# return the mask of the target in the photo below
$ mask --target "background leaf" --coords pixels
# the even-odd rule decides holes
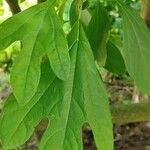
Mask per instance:
[[[126,6],[122,1],[118,0],[117,1],[119,6],[122,13],[123,19],[123,30],[124,34],[123,37],[124,39],[123,48],[124,46],[123,51],[122,51],[126,66],[129,73],[134,80],[136,85],[137,85],[140,90],[146,93],[150,93],[150,79],[149,81],[150,73],[150,33],[146,25],[142,19],[137,13],[137,12]]]
[[[106,44],[108,39],[108,35],[110,27],[110,23],[107,12],[103,7],[100,2],[95,2],[94,13],[89,24],[87,28],[87,35],[91,46],[94,54],[94,56],[100,66],[104,66],[107,56]]]
[[[106,61],[105,68],[109,71],[116,74],[121,74],[125,73],[125,69],[126,71],[124,60],[118,48],[110,41],[108,41],[107,46],[107,57]]]

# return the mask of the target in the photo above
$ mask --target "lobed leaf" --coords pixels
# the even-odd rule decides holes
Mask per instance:
[[[40,149],[48,150],[51,146],[54,149],[58,149],[67,150],[65,149],[79,150],[83,149],[82,142],[82,127],[83,123],[88,122],[91,126],[93,128],[94,134],[98,149],[106,150],[107,149],[112,150],[113,146],[112,127],[111,120],[107,98],[105,89],[98,73],[95,66],[94,60],[90,46],[83,30],[82,26],[76,23],[73,28],[68,38],[69,40],[69,45],[71,48],[70,52],[71,62],[71,68],[70,75],[67,81],[58,81],[53,85],[58,85],[57,91],[55,93],[52,97],[53,100],[54,96],[58,99],[56,105],[50,113],[53,117],[51,120],[46,132],[43,137],[40,145]]]
[[[46,95],[49,91],[49,87],[54,79],[55,76],[50,68],[49,63],[43,63],[42,66],[42,74],[40,82],[38,88],[37,92],[29,103],[23,106],[21,106],[17,103],[15,98],[13,95],[9,97],[8,101],[6,102],[3,113],[1,114],[0,123],[0,139],[3,145],[4,150],[5,149],[12,149],[21,145],[30,138],[30,137],[33,133],[35,127],[46,114],[45,110],[47,109],[47,105],[49,104],[48,97]],[[45,104],[46,101],[48,104]]]
[[[70,65],[69,53],[68,52],[67,41],[63,32],[60,21],[53,7],[54,1],[47,1],[47,2],[37,5],[26,10],[8,19],[0,25],[0,49],[3,49],[7,47],[15,41],[20,40],[22,43],[22,49],[19,55],[16,59],[14,63],[11,77],[11,81],[14,94],[17,100],[21,105],[25,104],[32,98],[36,91],[40,78],[40,70],[41,56],[47,54],[50,61],[51,67],[56,75],[61,79],[65,80],[68,77]]]

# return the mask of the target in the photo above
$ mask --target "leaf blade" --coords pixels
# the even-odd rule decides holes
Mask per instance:
[[[50,90],[48,90],[50,85],[54,79],[55,75],[54,77],[53,71],[49,69],[49,63],[43,63],[42,66],[42,75],[40,83],[38,89],[37,93],[34,96],[31,102],[30,101],[27,105],[23,106],[18,105],[14,96],[13,95],[11,96],[10,97],[5,105],[3,112],[0,118],[0,138],[5,149],[12,149],[17,147],[21,145],[29,139],[32,134],[34,130],[34,128],[44,116],[44,111],[42,112],[43,109],[40,101],[43,101],[43,103],[48,99],[43,96]],[[10,126],[10,119],[12,116],[13,113],[13,118],[11,121],[11,129]]]
[[[18,102],[23,105],[29,102],[35,93],[40,79],[40,66],[41,60],[40,60],[43,55],[48,54],[51,66],[54,72],[60,79],[64,80],[68,77],[70,65],[70,61],[67,44],[67,41],[64,34],[58,17],[53,8],[53,1],[49,2],[47,2],[34,6],[10,18],[0,25],[0,34],[2,35],[0,38],[0,49],[3,49],[10,45],[13,42],[17,40],[21,40],[23,47],[13,66],[13,70],[11,80],[12,85],[14,94]],[[52,25],[51,21],[55,22],[56,27],[53,29]],[[57,34],[57,38],[56,36],[55,40],[51,33]],[[51,13],[52,18],[46,17]]]
[[[125,69],[125,64],[122,56],[118,48],[110,41],[108,41],[107,46],[107,57],[105,67],[107,70],[113,73],[121,75],[121,74],[125,73],[126,67]]]
[[[83,28],[76,23],[74,26],[70,36],[68,36],[72,39],[68,40],[72,43],[68,44],[72,47],[70,51],[71,63],[72,68],[70,72],[70,76],[67,81],[62,82],[58,85],[58,82],[54,84],[59,86],[58,92],[55,93],[57,99],[62,100],[56,106],[56,108],[51,112],[54,117],[50,122],[49,126],[41,141],[40,148],[42,150],[46,150],[51,146],[55,149],[63,149],[61,150],[69,149],[78,150],[83,149],[81,136],[82,134],[81,128],[84,122],[89,122],[92,126],[95,132],[94,133],[98,148],[104,149],[113,149],[113,143],[112,130],[111,119],[106,96],[105,90],[103,86],[95,66],[94,59],[91,50],[84,33]],[[96,108],[93,102],[96,100],[99,104]],[[60,141],[59,146],[57,143],[58,139]],[[102,114],[102,117],[98,116],[98,114]],[[94,120],[91,119],[91,113]],[[104,118],[103,119],[103,115],[108,117]],[[95,91],[96,89],[97,91],[94,97]],[[100,97],[101,101],[98,101]],[[90,105],[92,100],[92,106]],[[98,118],[101,121],[97,121]],[[106,129],[109,132],[105,132]],[[91,90],[89,89],[94,88]],[[94,94],[91,93],[94,92]],[[102,139],[105,138],[105,140]]]
[[[150,71],[149,60],[150,54],[149,50],[150,44],[150,33],[146,25],[140,16],[135,11],[128,7],[123,3],[119,0],[117,0],[118,4],[119,5],[123,15],[123,24],[124,38],[124,42],[123,44],[124,50],[122,51],[126,66],[129,73],[133,79],[134,79],[135,83],[142,92],[146,93],[150,93],[150,79],[149,81]]]
[[[106,61],[107,55],[106,45],[108,38],[110,26],[110,23],[107,12],[103,7],[100,2],[96,1],[95,3],[94,1],[95,6],[95,10],[90,22],[87,28],[87,35],[92,49],[94,54],[94,56],[100,66],[104,66]]]

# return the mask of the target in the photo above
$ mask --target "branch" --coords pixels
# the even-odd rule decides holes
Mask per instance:
[[[47,1],[45,0],[37,0],[38,3],[41,3]]]
[[[113,123],[123,124],[127,123],[138,122],[146,121],[150,121],[150,103],[139,103],[137,104],[129,104],[125,105],[111,106],[111,110],[113,121]]]
[[[18,0],[6,0],[9,6],[12,13],[12,14],[16,14],[20,12],[21,10],[18,3]]]

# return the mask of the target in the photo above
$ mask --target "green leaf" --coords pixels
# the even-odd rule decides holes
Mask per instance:
[[[69,74],[70,62],[67,44],[67,41],[63,32],[60,21],[53,7],[53,1],[46,2],[30,8],[25,11],[18,14],[10,18],[0,25],[0,49],[3,49],[7,47],[15,41],[20,40],[22,43],[22,49],[19,55],[16,59],[14,63],[12,72],[11,81],[14,94],[20,104],[26,104],[32,97],[35,93],[40,79],[40,70],[41,56],[47,54],[50,61],[51,67],[56,75],[61,79],[66,79]]]
[[[90,22],[87,28],[87,35],[91,46],[94,53],[94,56],[100,66],[104,66],[106,61],[107,55],[106,45],[108,37],[110,27],[110,23],[107,12],[103,7],[100,2],[95,2],[95,10]]]
[[[76,23],[73,28],[69,36],[69,45],[71,48],[70,52],[71,62],[72,67],[70,72],[70,76],[68,81],[61,81],[59,87],[58,91],[54,94],[58,100],[57,104],[50,113],[55,117],[52,118],[45,134],[41,142],[40,147],[43,150],[48,150],[50,146],[54,149],[67,150],[71,149],[72,150],[79,150],[83,149],[82,144],[82,126],[84,122],[88,122],[91,126],[93,130],[98,149],[105,150],[109,150],[113,149],[112,125],[106,93],[98,72],[95,65],[94,60],[91,49],[82,27],[77,23]],[[59,102],[60,98],[62,100]]]
[[[118,48],[110,41],[108,41],[107,46],[107,57],[106,61],[105,68],[109,71],[116,74],[120,74],[118,75],[125,73],[125,64],[122,56]]]
[[[11,149],[16,147],[24,143],[29,137],[33,131],[33,127],[35,127],[41,119],[47,117],[49,120],[49,124],[40,144],[39,150],[48,150],[51,148],[55,150],[79,150],[83,149],[82,138],[82,127],[83,123],[88,122],[91,126],[94,132],[95,139],[97,144],[97,148],[103,150],[113,150],[113,139],[112,126],[110,114],[109,109],[109,105],[107,99],[107,95],[99,74],[96,68],[94,60],[91,49],[82,27],[76,22],[68,38],[69,40],[71,62],[71,66],[70,75],[67,81],[63,81],[57,78],[51,83],[47,77],[43,77],[44,82],[40,81],[39,89],[30,103],[25,106],[20,106],[11,98],[6,105],[1,119],[0,130],[0,137],[2,141],[4,148]],[[10,123],[12,124],[11,128],[7,128]],[[13,120],[10,119],[13,113]]]
[[[79,0],[74,0],[71,5],[70,12],[70,22],[72,27],[76,21],[79,20],[80,20],[80,22],[85,29],[86,29],[91,19],[91,15],[87,9],[84,9],[84,5],[83,1]]]
[[[12,149],[21,145],[30,138],[30,137],[33,133],[35,127],[46,114],[45,110],[48,108],[49,104],[49,97],[47,97],[47,94],[49,94],[49,88],[55,76],[50,68],[48,61],[47,63],[42,63],[42,73],[40,82],[38,88],[37,92],[33,97],[32,99],[27,105],[21,106],[18,104],[14,96],[10,96],[5,105],[4,110],[1,116],[0,121],[0,139],[3,145],[4,150],[5,149]]]
[[[73,26],[75,22],[79,19],[82,11],[82,4],[84,3],[80,0],[74,0],[71,5],[70,12],[70,20],[71,26]]]
[[[117,0],[119,6],[122,13],[123,19],[123,33],[124,31],[123,38],[123,48],[124,46],[122,53],[125,61],[126,67],[131,77],[135,80],[135,84],[137,85],[140,90],[146,93],[150,93],[150,79],[149,81],[150,73],[150,33],[146,25],[142,19],[136,11],[126,6],[121,0]]]

